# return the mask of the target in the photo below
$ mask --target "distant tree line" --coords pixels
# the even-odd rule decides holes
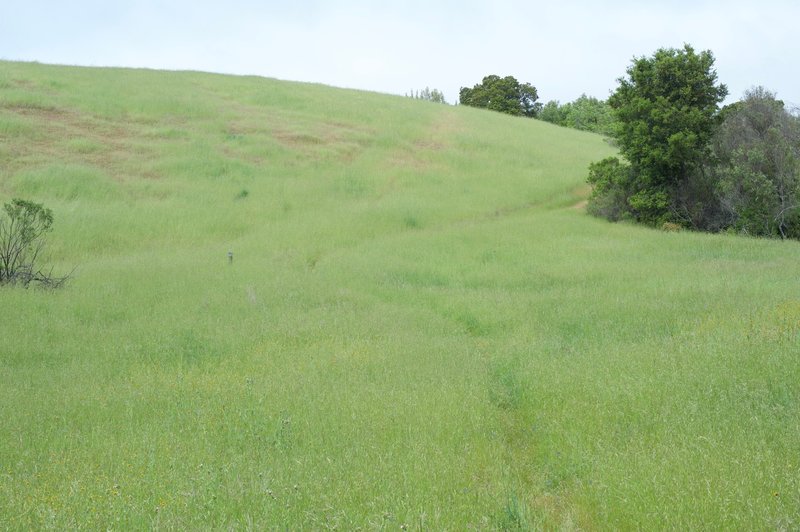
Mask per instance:
[[[800,239],[800,119],[770,92],[760,87],[749,90],[741,101],[720,109],[719,105],[727,95],[727,86],[718,83],[712,52],[697,53],[687,44],[682,49],[659,49],[653,56],[635,59],[608,101],[614,122],[610,134],[618,146],[622,157],[609,157],[590,166],[588,181],[593,187],[588,211],[611,220],[631,220],[654,226],[676,226],[707,231],[734,231],[753,235]]]
[[[593,189],[588,208],[591,213],[613,221],[630,220],[654,226],[712,231],[732,231],[753,235],[800,239],[800,117],[762,86],[749,90],[741,101],[720,109],[720,105],[728,94],[727,86],[718,82],[711,51],[696,52],[689,44],[680,49],[662,48],[649,57],[635,58],[613,94],[605,101],[584,95],[563,105],[553,100],[541,105],[536,88],[511,76],[489,75],[471,88],[461,87],[459,94],[460,104],[526,117],[537,118],[554,124],[608,135],[619,149],[621,155],[590,164],[588,180]]]
[[[475,85],[471,88],[461,87],[459,95],[460,104],[497,111],[516,116],[535,118],[562,126],[609,135],[613,127],[614,117],[611,108],[606,101],[583,95],[574,101],[562,105],[557,101],[553,100],[544,105],[538,101],[538,91],[531,83],[520,83],[514,76],[504,76],[490,75],[483,78],[482,82]]]
[[[436,103],[447,104],[443,93],[436,89],[431,89],[427,87],[424,89],[416,91],[412,89],[406,96],[412,98]]]
[[[539,119],[561,126],[608,135],[612,133],[614,121],[614,114],[608,102],[584,94],[572,102],[562,104],[554,100],[548,101],[543,107],[538,116]]]

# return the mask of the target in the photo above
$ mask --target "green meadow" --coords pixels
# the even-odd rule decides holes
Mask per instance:
[[[584,212],[586,165],[616,152],[602,137],[533,120],[391,96],[260,78],[124,69],[95,69],[0,62],[0,204],[19,197],[46,204],[56,216],[47,254],[56,273],[75,273],[60,291],[0,287],[0,529],[506,530],[511,529],[798,529],[800,517],[800,244],[735,236],[665,232],[591,218]]]

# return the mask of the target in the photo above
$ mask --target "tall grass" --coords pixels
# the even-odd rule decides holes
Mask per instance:
[[[573,206],[582,199],[586,164],[613,152],[601,137],[468,108],[431,105],[408,99],[256,78],[112,69],[71,68],[0,62],[0,199],[22,196],[48,204],[57,216],[49,248],[56,270],[77,267],[74,280],[61,292],[0,289],[0,524],[5,528],[364,528],[377,529],[650,528],[791,529],[800,526],[800,362],[800,285],[796,283],[797,244],[718,235],[665,233],[592,219]]]

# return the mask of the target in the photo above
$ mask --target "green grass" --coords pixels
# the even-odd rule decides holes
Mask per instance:
[[[586,164],[614,152],[601,137],[464,107],[446,107],[403,98],[256,78],[115,69],[92,69],[0,62],[0,201],[21,195],[52,207],[56,218],[48,249],[57,273],[78,267],[65,290],[0,289],[0,528],[468,529],[582,528],[795,529],[800,526],[800,248],[797,244],[717,235],[663,232],[593,219],[574,206],[585,197]]]

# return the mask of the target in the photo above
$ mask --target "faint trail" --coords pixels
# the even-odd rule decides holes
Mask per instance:
[[[576,203],[568,207],[573,210],[585,211],[588,204],[588,198],[590,195],[592,190],[590,185],[584,184],[572,190],[572,194],[581,199]]]

